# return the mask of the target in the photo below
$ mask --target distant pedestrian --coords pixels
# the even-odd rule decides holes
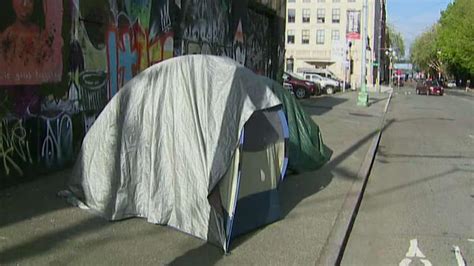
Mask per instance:
[[[470,80],[467,80],[466,85],[466,92],[468,92],[470,88],[471,82]]]

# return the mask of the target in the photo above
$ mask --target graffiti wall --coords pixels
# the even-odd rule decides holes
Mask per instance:
[[[180,9],[182,30],[178,33],[177,39],[182,40],[182,54],[211,54],[231,57],[235,60],[258,73],[264,75],[272,76],[269,69],[271,53],[271,48],[270,44],[272,39],[271,33],[270,20],[268,16],[249,9],[247,0],[240,1],[220,0],[188,0],[183,2]]]
[[[278,57],[279,50],[271,45],[275,11],[265,13],[250,7],[252,1],[212,0],[5,0],[0,2],[0,188],[15,183],[35,177],[40,173],[45,173],[71,165],[80,147],[83,138],[109,100],[117,93],[124,84],[149,66],[179,55],[200,53],[228,56],[243,64],[258,73],[270,76],[274,75],[270,67],[272,57]],[[267,6],[281,4],[277,10],[284,10],[284,0],[255,5]]]

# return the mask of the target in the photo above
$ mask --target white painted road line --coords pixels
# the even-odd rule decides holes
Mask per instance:
[[[468,239],[469,242],[474,242],[474,239]]]
[[[454,251],[458,266],[466,266],[466,264],[464,258],[463,258],[459,247],[457,246],[453,246],[453,251]]]

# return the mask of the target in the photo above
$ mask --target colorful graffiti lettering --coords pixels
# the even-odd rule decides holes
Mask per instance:
[[[19,120],[13,123],[13,125],[10,130],[7,120],[5,120],[0,122],[0,161],[7,176],[11,173],[11,168],[17,172],[17,174],[21,175],[24,173],[20,167],[22,163],[32,164],[33,162],[28,141],[27,130],[23,126],[23,121]]]
[[[125,25],[131,26],[111,27],[107,35],[107,52],[109,76],[109,89],[108,94],[109,98],[113,97],[122,86],[134,76],[138,73],[151,65],[162,61],[169,58],[173,57],[173,33],[170,32],[158,37],[150,38],[149,34],[142,27],[138,21],[132,24],[126,14],[121,13],[118,20],[125,21]]]

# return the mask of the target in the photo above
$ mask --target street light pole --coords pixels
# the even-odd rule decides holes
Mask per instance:
[[[382,34],[382,30],[383,10],[383,1],[385,0],[379,0],[380,12],[379,17],[380,15],[379,19],[378,24],[379,22],[378,33],[378,38],[377,57],[377,65],[378,63],[377,70],[377,87],[379,93],[381,90],[381,85],[380,87],[381,80],[380,82],[381,76],[381,68],[380,70],[381,64],[381,50]]]
[[[389,58],[389,87],[392,88],[393,76],[393,58],[396,57],[396,52],[390,47],[387,49],[383,49],[386,50],[385,53]]]
[[[364,22],[363,24],[364,26],[362,41],[362,51],[361,56],[362,54],[361,63],[361,88],[358,97],[357,105],[360,106],[368,106],[368,97],[366,79],[366,53],[367,47],[368,25],[368,0],[363,0],[364,2],[363,6]]]
[[[392,57],[391,54],[389,58],[390,62],[390,72],[389,83],[389,87],[392,88],[393,80],[393,66],[392,61]]]

